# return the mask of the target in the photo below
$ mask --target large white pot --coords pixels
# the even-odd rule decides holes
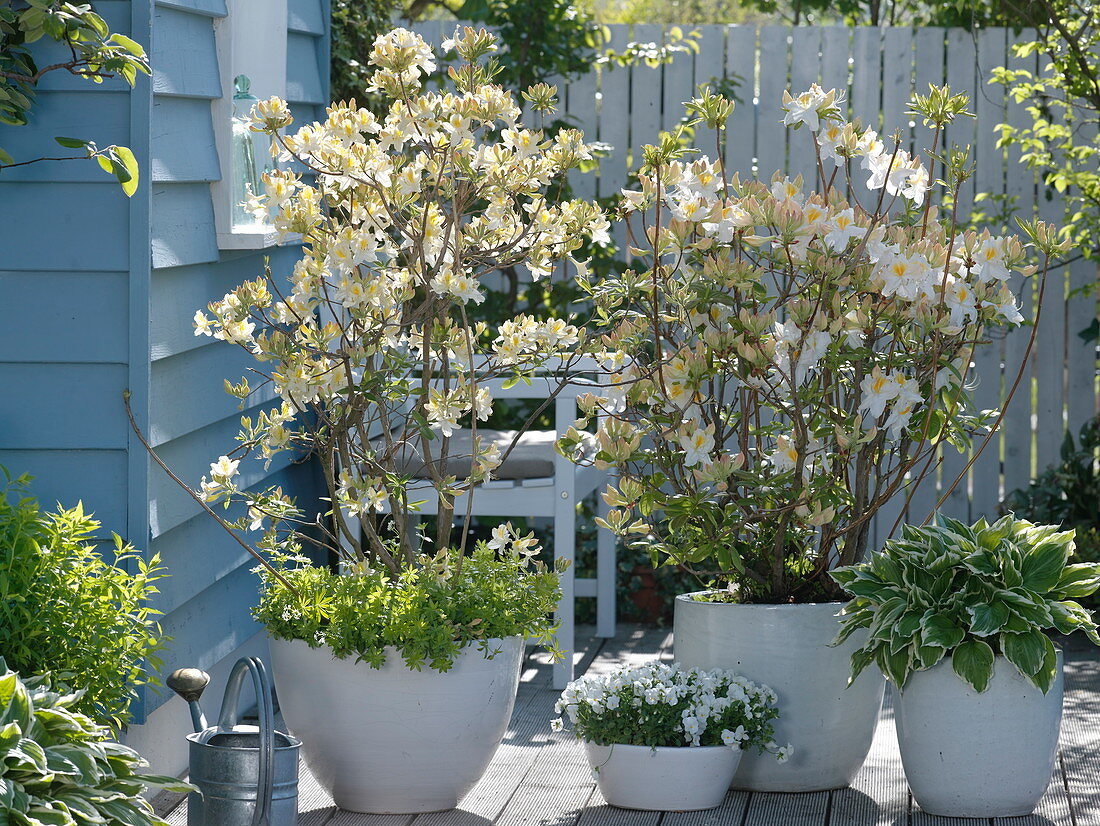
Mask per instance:
[[[715,808],[722,803],[742,755],[741,750],[722,746],[700,747],[656,747],[615,744],[606,747],[585,741],[588,759],[595,772],[600,791],[607,803],[620,808],[662,811],[691,811]]]
[[[793,745],[793,756],[783,764],[770,754],[745,753],[734,780],[733,787],[758,791],[801,792],[847,787],[863,764],[873,739],[886,683],[878,669],[870,667],[849,687],[850,654],[858,647],[862,631],[855,634],[839,647],[828,647],[838,632],[841,603],[758,605],[700,602],[687,595],[678,596],[675,607],[674,643],[676,660],[687,667],[732,669],[750,679],[773,688],[778,697],[779,718],[776,722],[776,742]]]
[[[959,678],[946,659],[932,668],[912,674],[896,700],[896,718],[899,746],[906,776],[915,801],[927,814],[944,816],[983,818],[1024,816],[1032,812],[1050,784],[1057,748],[1063,700],[1062,656],[1059,651],[1056,681],[1045,695],[1001,656],[994,661],[994,675],[986,691],[979,693]]]
[[[465,646],[449,672],[409,670],[397,650],[387,647],[385,665],[377,670],[352,658],[336,659],[327,647],[312,649],[303,641],[271,640],[271,653],[279,702],[288,728],[303,741],[302,752],[308,768],[341,809],[370,813],[414,813],[452,809],[480,778],[497,749],[511,717],[519,680],[523,649],[521,637],[490,641],[491,650],[500,651],[491,660],[475,645]]]

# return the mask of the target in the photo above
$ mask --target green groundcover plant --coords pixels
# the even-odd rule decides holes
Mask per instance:
[[[164,575],[156,555],[147,560],[115,535],[113,564],[102,557],[95,544],[101,527],[81,506],[46,513],[28,493],[29,476],[13,479],[4,474],[0,479],[0,653],[10,667],[27,676],[49,672],[71,689],[83,692],[74,707],[99,723],[118,729],[129,720],[131,702],[140,686],[159,669],[158,653],[165,641],[149,598],[157,592],[154,583]]]
[[[145,763],[136,751],[110,740],[110,731],[78,711],[82,693],[64,694],[54,691],[48,674],[24,680],[0,659],[0,823],[16,826],[76,826],[90,823],[99,826],[167,826],[141,794],[153,786],[179,792],[194,791],[192,786],[172,778],[138,773]]]
[[[539,551],[532,533],[522,538],[505,526],[488,543],[480,542],[457,574],[447,570],[446,563],[409,567],[396,576],[381,567],[348,577],[314,565],[293,566],[296,560],[279,560],[276,565],[293,587],[289,588],[262,568],[262,598],[254,614],[275,638],[304,640],[312,646],[328,645],[338,659],[353,656],[377,668],[386,663],[386,646],[395,646],[409,667],[419,670],[425,665],[439,671],[448,671],[463,645],[476,644],[490,656],[495,652],[490,641],[518,635],[534,638],[554,650],[552,613],[559,597],[558,575],[548,568],[529,565],[527,554]]]
[[[774,752],[781,763],[790,757],[790,745],[780,747],[775,743],[773,722],[779,715],[776,695],[770,688],[756,684],[731,671],[719,670],[708,671],[655,661],[636,666],[625,666],[609,674],[584,676],[569,683],[556,705],[557,712],[568,716],[577,738],[600,745],[632,745],[660,747],[723,746]],[[552,727],[560,732],[564,726],[564,719],[552,720]]]
[[[1056,648],[1045,632],[1053,630],[1066,634],[1081,630],[1095,643],[1100,644],[1097,627],[1089,612],[1076,601],[1095,592],[1100,584],[1100,564],[1067,564],[1074,549],[1074,532],[1020,520],[1009,514],[991,525],[983,519],[971,527],[939,514],[931,525],[921,528],[905,526],[900,539],[891,540],[867,562],[835,569],[832,577],[854,597],[843,609],[844,616],[838,644],[858,629],[869,629],[866,643],[852,654],[852,680],[873,663],[900,689],[914,672],[932,667],[948,657],[956,674],[978,691],[984,691],[993,675],[995,657],[1001,655],[1045,693],[1053,684],[1057,671]]]

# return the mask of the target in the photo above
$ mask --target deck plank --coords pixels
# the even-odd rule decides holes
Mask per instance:
[[[1100,823],[1100,659],[1095,649],[1090,647],[1083,651],[1067,650],[1065,671],[1066,693],[1063,709],[1061,748],[1061,763],[1064,769],[1070,805],[1076,826],[1089,826]]]
[[[731,791],[727,795],[721,806],[715,809],[695,812],[666,812],[661,822],[661,826],[740,826],[744,821],[745,813],[751,794],[741,791]]]
[[[894,717],[892,689],[888,687],[881,715],[867,760],[850,787],[832,792],[830,826],[905,826],[908,820],[909,793],[897,750],[897,738]]]
[[[750,796],[748,807],[743,826],[826,826],[830,792],[811,792],[795,794],[753,792]]]

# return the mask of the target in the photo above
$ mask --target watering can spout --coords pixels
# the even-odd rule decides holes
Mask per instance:
[[[166,685],[185,700],[189,706],[193,727],[196,732],[201,732],[209,726],[200,705],[200,699],[204,691],[211,681],[208,673],[196,668],[181,668],[171,673],[166,680]]]

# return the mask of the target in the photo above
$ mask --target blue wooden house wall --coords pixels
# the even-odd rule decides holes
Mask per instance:
[[[131,388],[136,417],[158,452],[183,479],[195,484],[216,457],[232,448],[242,412],[223,389],[223,379],[244,375],[245,359],[232,346],[192,334],[192,314],[244,280],[262,275],[266,256],[275,272],[289,273],[298,252],[291,246],[252,251],[219,251],[209,184],[221,175],[210,102],[228,92],[220,87],[214,28],[226,11],[226,0],[100,0],[94,4],[112,27],[147,46],[154,72],[132,91],[118,80],[96,85],[55,72],[45,77],[30,126],[4,129],[2,145],[23,158],[51,152],[53,135],[73,135],[130,146],[138,157],[143,181],[129,201],[96,164],[82,161],[40,164],[7,171],[0,178],[0,302],[6,311],[0,327],[0,466],[36,475],[35,492],[45,504],[82,502],[102,520],[105,534],[114,531],[151,554],[159,552],[169,571],[158,599],[165,631],[174,638],[165,662],[214,669],[261,632],[249,615],[256,590],[249,557],[154,465],[130,431],[122,404],[123,388]],[[288,0],[287,97],[298,122],[322,118],[328,94],[328,0]],[[316,494],[311,466],[284,462],[245,471],[250,484],[278,483],[305,498]],[[163,690],[145,692],[139,723],[169,699]]]

